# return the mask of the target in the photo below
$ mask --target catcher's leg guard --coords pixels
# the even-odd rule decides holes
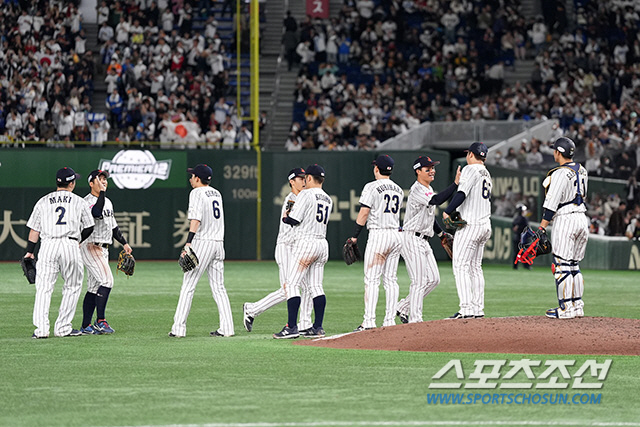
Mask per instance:
[[[579,268],[578,261],[573,261],[572,264],[573,286],[573,296],[572,300],[574,305],[574,309],[576,317],[584,317],[584,303],[582,298],[584,291],[584,279],[582,274]]]
[[[572,298],[573,298],[573,284],[572,263],[554,255],[554,261],[552,264],[551,268],[555,278],[557,296],[559,304],[558,308],[551,309],[546,312],[547,317],[565,319],[575,317]]]

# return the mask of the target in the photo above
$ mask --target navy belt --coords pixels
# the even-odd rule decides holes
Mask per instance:
[[[424,240],[428,240],[429,238],[426,234],[422,234],[418,232],[416,232],[413,234],[417,237],[424,239]]]
[[[67,238],[73,240],[78,241],[78,239],[74,237],[69,237]]]
[[[104,248],[109,248],[109,244],[105,243],[98,243],[94,242],[93,244],[96,246]]]

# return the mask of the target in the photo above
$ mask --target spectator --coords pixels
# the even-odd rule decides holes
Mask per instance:
[[[620,201],[618,208],[611,214],[608,225],[609,231],[609,236],[623,236],[627,227],[626,208],[626,201]]]

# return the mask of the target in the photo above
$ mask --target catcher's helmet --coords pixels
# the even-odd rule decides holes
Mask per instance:
[[[570,139],[566,137],[560,137],[553,143],[553,148],[561,153],[563,157],[568,158],[573,158],[575,151],[575,143]]]

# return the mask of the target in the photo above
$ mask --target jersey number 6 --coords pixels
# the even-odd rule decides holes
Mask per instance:
[[[212,202],[213,210],[213,215],[215,219],[219,219],[220,217],[219,201],[214,201]]]
[[[482,197],[485,199],[489,199],[491,196],[491,189],[490,185],[486,185],[488,184],[486,180],[483,180],[482,187]]]

